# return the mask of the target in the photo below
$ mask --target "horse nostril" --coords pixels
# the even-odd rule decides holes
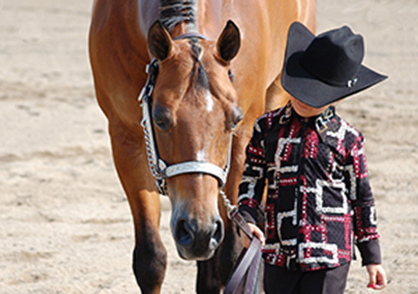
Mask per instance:
[[[183,246],[186,247],[190,246],[193,242],[194,236],[192,229],[186,220],[179,220],[177,223],[175,235],[178,243]]]
[[[214,250],[219,246],[222,241],[224,237],[224,233],[223,224],[222,220],[219,220],[214,223],[213,235],[210,241],[209,245],[209,249]]]

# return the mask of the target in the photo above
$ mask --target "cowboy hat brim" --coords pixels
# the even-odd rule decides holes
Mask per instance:
[[[300,64],[300,58],[304,52],[308,47],[315,37],[305,26],[298,22],[294,22],[289,29],[282,76],[282,85],[285,90],[294,97],[302,102],[315,108],[319,108],[361,91],[387,78],[387,77],[376,72],[362,65],[360,67],[356,76],[356,80],[350,82],[344,86],[335,86],[320,80],[309,74]]]

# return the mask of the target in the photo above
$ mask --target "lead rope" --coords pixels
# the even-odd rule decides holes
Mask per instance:
[[[249,226],[243,217],[239,212],[237,206],[232,205],[225,192],[221,190],[220,193],[227,211],[228,218],[232,220],[251,240],[250,246],[246,249],[244,248],[239,257],[229,278],[226,286],[224,290],[224,294],[248,294],[259,293],[256,288],[258,284],[257,281],[259,265],[261,257],[261,250],[262,246],[260,241],[258,238],[254,237]]]

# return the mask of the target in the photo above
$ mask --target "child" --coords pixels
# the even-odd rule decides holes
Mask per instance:
[[[362,264],[366,266],[369,277],[368,288],[381,289],[386,286],[386,276],[381,264],[379,236],[376,230],[376,215],[374,201],[367,174],[362,135],[335,113],[334,102],[365,89],[387,78],[361,65],[364,54],[363,38],[359,35],[354,35],[348,27],[328,31],[316,37],[302,24],[294,22],[289,30],[282,80],[283,87],[292,96],[288,105],[278,110],[265,114],[256,121],[251,140],[248,146],[245,169],[239,189],[239,209],[251,227],[254,234],[264,243],[263,254],[265,261],[264,286],[266,293],[323,293],[336,294],[344,292],[350,263],[354,254],[353,244],[357,245],[361,254]],[[267,184],[267,195],[265,205],[261,205],[264,189]],[[256,226],[262,218],[264,233]],[[241,234],[244,244],[249,242],[245,234]],[[264,206],[263,219],[259,211]]]

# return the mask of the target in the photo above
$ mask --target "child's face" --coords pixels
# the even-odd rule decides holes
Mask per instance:
[[[329,107],[329,105],[325,105],[325,106],[319,108],[315,108],[308,105],[304,103],[293,97],[291,97],[290,100],[292,106],[296,113],[302,117],[307,118],[308,118],[319,115]]]

